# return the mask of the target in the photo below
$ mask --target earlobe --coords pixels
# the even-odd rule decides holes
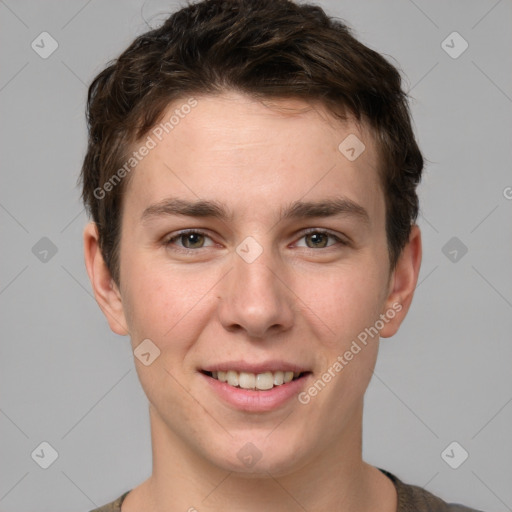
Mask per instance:
[[[97,226],[94,222],[90,222],[85,228],[83,234],[85,262],[88,274],[96,300],[107,320],[112,331],[120,335],[128,335],[128,331],[122,303],[120,291],[114,281],[101,253],[99,246],[99,239]]]
[[[394,335],[398,330],[408,311],[412,301],[418,278],[421,264],[422,254],[421,233],[420,228],[413,224],[407,245],[403,249],[390,281],[390,288],[383,313],[388,320],[380,333],[381,337],[386,338]]]

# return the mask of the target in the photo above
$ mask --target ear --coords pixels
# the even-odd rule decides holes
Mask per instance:
[[[112,331],[120,335],[124,335],[128,334],[128,330],[123,308],[121,297],[119,290],[113,279],[101,253],[99,245],[99,238],[97,226],[94,222],[89,222],[85,228],[83,234],[85,262],[88,274],[94,293],[97,302],[106,317]]]
[[[390,278],[388,294],[382,314],[386,316],[387,321],[380,332],[380,336],[385,338],[393,336],[398,330],[408,311],[412,301],[419,274],[422,256],[422,250],[421,235],[420,228],[413,224],[408,242],[402,251],[396,266]]]

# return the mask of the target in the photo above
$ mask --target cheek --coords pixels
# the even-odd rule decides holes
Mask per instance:
[[[123,303],[133,343],[137,344],[138,338],[151,338],[157,345],[167,331],[176,323],[176,318],[179,314],[179,300],[173,299],[173,294],[168,292],[163,283],[146,277],[139,279],[133,273],[129,285],[125,289]]]
[[[127,278],[123,292],[123,304],[127,321],[132,338],[133,345],[137,345],[142,339],[149,338],[163,351],[171,347],[180,350],[186,348],[200,331],[207,315],[205,309],[209,303],[207,293],[215,282],[215,276],[191,271],[187,269],[173,269],[169,266],[150,265],[132,260],[131,265],[125,265]]]
[[[340,413],[348,407],[356,407],[359,399],[364,393],[370,381],[377,357],[379,344],[379,333],[376,325],[385,299],[386,277],[383,273],[383,268],[375,261],[368,261],[361,265],[354,266],[347,272],[340,273],[339,277],[331,279],[329,283],[329,294],[324,294],[322,311],[326,313],[325,320],[335,334],[324,340],[324,346],[329,355],[322,381],[328,381],[333,393],[326,393],[324,397],[326,410]]]
[[[310,272],[297,281],[296,293],[303,305],[303,312],[314,324],[319,326],[319,336],[329,345],[338,350],[349,344],[364,329],[373,325],[378,318],[385,295],[385,281],[381,269],[374,264],[366,262],[356,265],[346,265],[338,269],[315,275]]]

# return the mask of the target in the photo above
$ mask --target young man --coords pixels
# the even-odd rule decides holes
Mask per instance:
[[[282,0],[209,0],[188,6],[170,17],[162,27],[142,35],[92,82],[88,97],[89,144],[82,171],[83,198],[94,220],[84,229],[85,259],[95,296],[113,331],[130,336],[138,375],[149,401],[154,471],[144,483],[97,511],[147,512],[176,511],[440,511],[471,510],[445,501],[361,460],[363,399],[377,358],[379,338],[395,334],[410,307],[421,264],[421,236],[417,225],[418,201],[415,189],[421,178],[423,159],[415,140],[399,73],[386,60],[354,39],[344,25],[327,17],[319,7]]]

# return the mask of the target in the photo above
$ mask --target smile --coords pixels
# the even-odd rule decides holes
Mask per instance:
[[[214,379],[227,384],[233,387],[248,390],[255,390],[266,391],[290,382],[299,378],[306,372],[280,371],[267,371],[257,374],[248,372],[230,370],[224,371],[203,372]]]

